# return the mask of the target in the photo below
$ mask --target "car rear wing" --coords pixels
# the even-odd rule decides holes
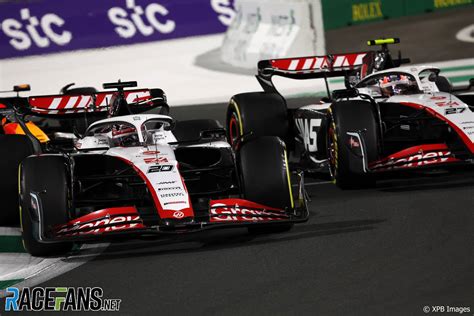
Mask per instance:
[[[268,92],[277,92],[273,84],[272,77],[277,76],[295,79],[316,79],[321,78],[327,80],[328,78],[357,76],[359,80],[372,72],[376,53],[372,51],[365,52],[359,52],[343,54],[337,54],[318,56],[311,56],[279,59],[263,60],[258,63],[258,70],[257,79],[264,90]]]
[[[319,56],[296,57],[279,59],[263,60],[258,63],[258,70],[257,79],[264,90],[268,92],[278,92],[273,84],[272,79],[274,75],[294,79],[314,79],[321,78],[325,79],[329,97],[330,94],[327,79],[335,77],[344,77],[347,89],[351,87],[366,76],[376,71],[384,70],[396,67],[410,62],[410,58],[402,59],[400,51],[397,59],[393,59],[388,48],[388,44],[397,44],[401,41],[397,38],[388,38],[384,39],[369,40],[366,45],[371,46],[381,45],[381,49],[376,51],[357,52],[342,54],[334,54]]]
[[[27,111],[37,115],[56,116],[64,115],[69,117],[75,114],[85,114],[102,113],[107,112],[116,97],[118,92],[114,91],[105,91],[88,94],[66,95],[63,94],[40,96],[34,96],[28,97],[28,107]],[[123,95],[127,103],[130,107],[138,112],[161,106],[167,106],[166,96],[161,89],[134,89],[123,91]]]
[[[339,54],[319,56],[313,56],[279,59],[263,60],[258,63],[258,75],[267,78],[276,75],[297,79],[323,78],[328,77],[336,77],[349,70],[358,69],[369,61],[371,56],[375,52],[359,52],[357,53]]]

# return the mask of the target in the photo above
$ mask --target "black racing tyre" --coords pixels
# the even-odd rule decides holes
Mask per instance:
[[[241,190],[245,199],[267,206],[281,209],[290,208],[294,208],[294,204],[286,150],[284,143],[278,137],[272,136],[265,136],[249,140],[243,143],[237,153],[237,163],[240,174],[240,180]],[[268,224],[264,225],[257,225],[249,227],[250,233],[265,233],[287,231],[294,225],[291,224]]]
[[[227,136],[230,144],[234,145],[241,136],[250,133],[254,136],[277,136],[282,139],[286,139],[288,134],[288,112],[286,103],[282,96],[276,93],[253,92],[255,93],[245,93],[236,95],[232,97],[229,103],[226,118],[226,122]]]
[[[69,221],[70,199],[70,191],[68,166],[64,157],[60,156],[33,156],[26,159],[20,166],[20,208],[21,224],[23,243],[26,251],[32,255],[41,257],[59,255],[69,252],[72,248],[73,244],[69,242],[55,243],[43,243],[39,241],[40,231],[47,235],[50,228],[56,225],[67,223]],[[31,193],[37,194],[40,198],[43,214],[42,218],[40,219],[37,211],[33,209]]]
[[[1,175],[0,188],[2,199],[2,205],[0,211],[0,226],[15,225],[19,225],[20,217],[18,211],[19,207],[18,200],[18,167],[23,160],[34,153],[34,149],[32,144],[28,137],[23,135],[0,135],[0,171]]]
[[[173,131],[174,135],[178,141],[191,141],[199,139],[202,131],[206,130],[219,129],[223,128],[221,124],[217,120],[207,119],[198,119],[194,120],[179,121],[177,122]]]
[[[362,131],[366,146],[368,161],[369,163],[377,160],[379,151],[379,132],[377,120],[372,105],[368,102],[355,100],[353,101],[345,101],[332,104],[328,112],[328,129],[327,134],[328,156],[330,171],[333,181],[342,189],[353,189],[367,187],[375,185],[375,177],[370,174],[355,174],[349,169],[350,161],[354,157],[350,153],[349,145],[345,143],[347,132],[354,131]]]

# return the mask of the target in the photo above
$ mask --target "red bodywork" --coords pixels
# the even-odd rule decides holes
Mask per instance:
[[[141,217],[138,210],[133,206],[126,206],[99,210],[70,221],[66,224],[55,227],[52,232],[52,236],[54,240],[59,240],[67,238],[84,236],[89,237],[111,235],[115,233],[132,232],[142,233],[151,232],[157,232],[164,228],[158,225],[148,226]],[[192,217],[173,218],[175,226],[180,228],[181,232],[194,229],[215,226],[219,226],[219,224],[233,224],[260,223],[280,221],[290,221],[291,217],[288,212],[256,203],[241,199],[223,199],[221,200],[211,200],[209,207],[209,214],[205,220],[196,220]]]
[[[90,105],[94,104],[96,108],[96,111],[107,111],[110,105],[111,101],[115,96],[117,92],[99,92],[93,95],[60,95],[38,96],[29,97],[28,100],[32,111],[41,114],[50,113],[54,114],[73,113],[81,112],[90,110]],[[148,100],[152,99],[149,88],[123,91],[128,104],[138,103],[146,105]],[[151,107],[153,102],[148,102]]]
[[[405,169],[416,168],[431,165],[444,164],[456,162],[461,162],[461,160],[454,157],[448,148],[446,144],[431,144],[427,145],[423,145],[411,147],[398,152],[376,162],[370,163],[369,168],[374,171],[384,171],[396,169]]]

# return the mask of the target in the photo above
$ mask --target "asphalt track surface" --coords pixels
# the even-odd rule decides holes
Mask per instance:
[[[121,313],[139,315],[155,314],[164,315],[423,315],[423,307],[436,305],[470,307],[470,315],[474,314],[474,175],[470,171],[456,174],[440,173],[382,181],[373,189],[342,191],[330,184],[308,185],[307,189],[312,199],[310,204],[311,216],[307,223],[295,226],[289,233],[258,236],[248,235],[245,229],[218,231],[155,241],[133,241],[109,246],[102,254],[76,269],[42,284],[46,286],[103,286],[107,298],[122,298]],[[432,20],[440,17],[445,22],[446,33],[424,33],[417,39],[446,48],[441,53],[451,56],[416,57],[416,62],[469,57],[462,49],[474,49],[463,44],[452,49],[444,45],[453,41],[456,31],[472,22],[473,9],[454,10],[448,19],[444,13],[423,16],[425,24],[437,24]],[[176,118],[223,118],[225,104],[215,104],[193,107],[179,107],[172,112]],[[359,26],[339,41],[341,49],[358,37],[367,40],[369,26]],[[387,28],[378,30],[389,36],[394,35],[396,30],[406,30],[406,24],[387,21]],[[413,34],[422,27],[414,25]],[[322,180],[307,179],[308,183]],[[292,106],[305,101],[297,100]],[[418,46],[413,52],[422,51]]]

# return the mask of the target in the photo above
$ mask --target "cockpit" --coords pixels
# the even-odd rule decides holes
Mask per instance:
[[[439,75],[440,69],[429,67],[420,66],[407,69],[394,71],[386,71],[369,76],[364,79],[355,86],[361,92],[369,94],[373,97],[386,98],[398,95],[408,95],[424,93],[433,93],[441,91],[449,92],[451,88],[449,81],[444,77]]]
[[[127,120],[122,121],[116,120],[98,122],[89,127],[85,134],[85,137],[78,141],[81,149],[98,147],[102,148],[125,147],[133,147],[149,145],[166,144],[176,141],[171,131],[173,127],[173,120],[170,118],[151,118],[143,122],[140,117],[136,117],[136,121],[131,122]]]
[[[376,97],[383,97],[387,98],[396,95],[408,95],[421,93],[417,81],[413,75],[403,72],[386,72],[372,76],[360,82],[355,88],[363,89],[370,93],[371,96]]]

